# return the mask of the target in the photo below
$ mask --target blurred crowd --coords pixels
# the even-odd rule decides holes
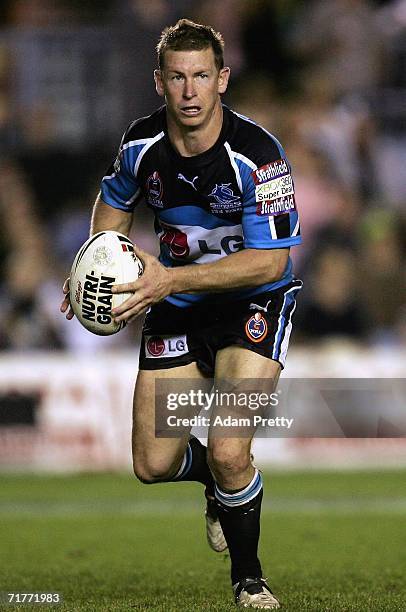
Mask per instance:
[[[141,321],[116,336],[101,339],[82,330],[77,322],[68,323],[59,312],[62,285],[76,252],[88,235],[91,206],[98,191],[98,184],[115,153],[123,130],[133,118],[150,113],[162,103],[153,90],[152,72],[156,61],[154,47],[163,27],[183,16],[210,24],[223,33],[226,43],[226,61],[232,68],[232,83],[224,102],[263,125],[281,140],[292,164],[304,244],[291,250],[298,276],[306,282],[297,311],[295,342],[329,342],[337,338],[368,345],[406,346],[406,181],[406,0],[377,1],[367,0],[233,0],[192,2],[163,0],[102,0],[98,2],[53,0],[11,0],[0,3],[0,206],[2,231],[0,241],[0,350],[54,349],[85,350],[131,347],[137,338]],[[134,237],[144,249],[157,253],[149,211],[141,205],[135,216]]]

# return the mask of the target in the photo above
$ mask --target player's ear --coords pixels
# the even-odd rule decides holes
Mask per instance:
[[[218,93],[221,94],[225,93],[227,89],[229,79],[230,75],[230,68],[228,67],[224,67],[219,71],[218,80]]]
[[[159,96],[164,97],[164,88],[162,75],[162,71],[158,69],[154,70],[154,77],[156,90]]]

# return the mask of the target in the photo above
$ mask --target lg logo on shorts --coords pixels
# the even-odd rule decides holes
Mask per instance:
[[[177,337],[169,336],[145,336],[145,352],[147,358],[161,358],[174,357],[188,353],[189,351],[187,343],[186,335]]]

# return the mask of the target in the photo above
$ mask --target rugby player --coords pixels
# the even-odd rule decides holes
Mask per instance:
[[[205,484],[207,533],[210,546],[219,552],[228,548],[231,560],[231,580],[237,606],[267,609],[278,608],[280,604],[264,578],[258,554],[262,492],[262,475],[252,463],[251,438],[215,436],[209,431],[207,448],[195,437],[164,438],[155,436],[155,379],[216,379],[266,379],[276,383],[285,361],[300,282],[293,277],[289,249],[301,241],[290,166],[280,142],[265,129],[221,104],[221,95],[226,91],[231,70],[223,65],[223,38],[210,27],[183,19],[163,31],[158,46],[158,68],[154,74],[157,93],[165,99],[165,105],[151,115],[132,122],[124,134],[116,159],[104,177],[92,214],[91,235],[107,229],[129,234],[134,208],[143,199],[155,217],[156,232],[160,242],[160,259],[135,248],[145,267],[144,275],[135,282],[114,287],[115,292],[132,292],[132,296],[113,312],[117,321],[127,321],[147,311],[143,332],[133,414],[133,463],[135,474],[143,483],[197,481]],[[70,320],[69,280],[64,285],[65,298],[60,308]]]

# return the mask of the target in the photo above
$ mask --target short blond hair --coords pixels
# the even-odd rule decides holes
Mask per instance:
[[[164,55],[167,50],[181,51],[202,50],[211,47],[213,50],[216,66],[218,70],[224,68],[224,41],[222,35],[210,26],[196,23],[188,19],[181,19],[173,26],[165,27],[156,48],[158,55],[158,63],[159,69],[164,69]]]

